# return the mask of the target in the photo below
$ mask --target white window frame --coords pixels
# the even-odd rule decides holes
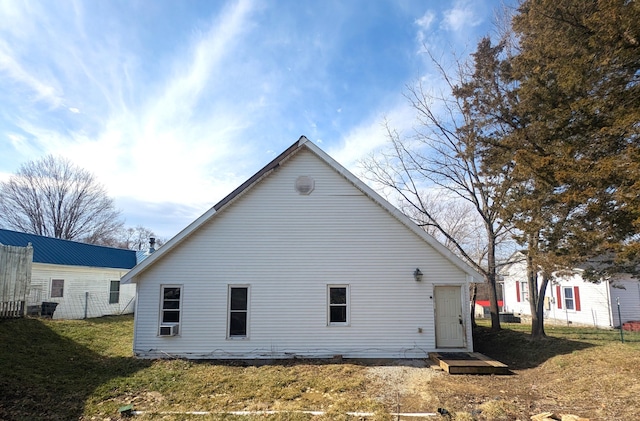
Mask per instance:
[[[576,311],[576,304],[574,291],[574,287],[572,286],[565,286],[567,287],[562,287],[562,297],[564,308],[567,311]],[[570,292],[571,297],[567,297],[567,290],[571,291]],[[571,304],[571,308],[569,308],[568,302],[572,303]]]
[[[521,301],[529,301],[529,286],[528,281],[519,281],[520,283],[520,297]]]
[[[53,278],[51,279],[50,298],[64,298],[65,280],[63,279],[57,278]],[[62,285],[60,289],[60,295],[55,295],[53,294],[54,290],[54,282],[58,281],[62,283]]]
[[[228,340],[247,340],[250,336],[250,316],[251,290],[250,285],[246,284],[228,284],[227,305],[227,313],[226,336]],[[232,289],[239,289],[242,288],[246,289],[247,294],[246,301],[246,309],[242,310],[232,310],[231,305],[231,295]],[[242,312],[246,313],[245,331],[245,335],[231,335],[231,325],[232,313],[239,313]]]
[[[350,326],[350,284],[329,284],[326,291],[327,297],[327,306],[326,310],[327,314],[327,326]],[[331,322],[331,308],[337,306],[345,306],[345,322]],[[344,304],[335,303],[331,304],[331,288],[344,288],[346,295]]]
[[[119,280],[110,280],[109,283],[109,288],[108,303],[111,304],[119,304],[120,302],[121,284]],[[114,291],[112,287],[116,282],[118,286],[118,289]],[[112,298],[115,297],[115,300]]]
[[[178,336],[181,332],[181,324],[183,319],[182,314],[183,306],[184,286],[181,284],[162,284],[160,287],[159,314],[158,332],[158,336],[160,336],[160,326],[173,325],[178,325]],[[178,302],[178,307],[177,311],[178,315],[178,322],[164,321],[164,312],[167,310],[172,311],[175,309],[164,309],[164,304],[165,300],[164,296],[167,288],[180,288],[180,296]]]

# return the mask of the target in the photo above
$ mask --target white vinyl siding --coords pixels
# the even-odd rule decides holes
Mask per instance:
[[[548,304],[544,308],[544,317],[552,323],[586,325],[606,328],[619,326],[616,303],[616,298],[620,298],[623,304],[621,308],[623,321],[640,319],[640,283],[622,275],[621,279],[615,278],[609,282],[603,282],[595,283],[583,280],[579,272],[574,275],[555,278],[549,285],[545,293],[545,299]],[[504,272],[504,311],[529,316],[531,312],[528,302],[516,302],[517,290],[521,290],[520,286],[516,287],[516,282],[526,277],[526,266],[525,262],[510,265]],[[578,297],[574,294],[578,286],[580,311],[577,311]],[[558,298],[557,287],[560,287],[560,295]],[[560,299],[560,309],[557,303]]]
[[[180,244],[157,260],[136,279],[139,294],[136,321],[135,354],[146,357],[188,356],[192,358],[269,358],[299,356],[328,357],[397,358],[428,357],[427,353],[435,348],[433,286],[437,284],[467,286],[467,275],[387,211],[309,151],[301,150],[253,188],[237,197],[210,221],[202,225]],[[184,297],[180,341],[165,341],[156,337],[158,286],[180,278],[190,290]],[[249,339],[240,341],[228,341],[228,285],[241,285],[251,279]],[[348,330],[328,326],[327,285],[343,285],[347,279],[349,287]],[[297,194],[294,183],[301,175],[313,178],[315,187],[309,195]],[[415,282],[413,273],[418,266],[424,274],[423,281]],[[472,350],[470,325],[465,324],[468,350]],[[468,289],[463,287],[464,301],[469,302]]]
[[[101,317],[108,315],[130,314],[134,312],[135,304],[136,286],[132,284],[124,284],[120,285],[119,304],[109,304],[110,286],[111,281],[119,279],[126,273],[127,269],[104,268],[48,264],[33,262],[30,290],[27,300],[29,306],[40,306],[42,302],[54,302],[58,303],[53,316],[54,319],[77,319]],[[51,279],[64,279],[63,297],[51,297]]]
[[[632,278],[628,275],[623,278],[611,282],[610,291],[609,295],[611,300],[612,305],[611,312],[612,310],[613,327],[620,327],[620,319],[618,315],[618,301],[620,304],[620,314],[623,323],[630,321],[640,320],[640,283],[637,278]]]

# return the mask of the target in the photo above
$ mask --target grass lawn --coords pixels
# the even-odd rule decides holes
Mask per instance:
[[[61,321],[37,319],[0,320],[0,420],[119,420],[118,408],[129,403],[137,410],[151,412],[134,419],[192,420],[219,419],[232,420],[263,419],[276,420],[349,419],[346,412],[370,412],[376,414],[372,419],[391,420],[390,412],[435,412],[438,407],[446,408],[457,420],[528,419],[531,415],[546,411],[575,414],[595,420],[635,419],[640,409],[640,333],[625,332],[626,343],[620,343],[619,331],[547,326],[548,339],[538,342],[529,341],[527,325],[506,325],[504,330],[494,335],[481,325],[476,332],[476,349],[510,365],[514,374],[506,376],[452,376],[424,367],[400,366],[380,366],[347,362],[289,361],[269,365],[173,360],[148,361],[131,358],[133,320],[131,315],[78,321]],[[161,412],[216,411],[241,411],[271,410],[286,411],[275,415],[259,416],[157,414]],[[326,411],[326,416],[316,416],[295,412],[303,410]],[[385,369],[384,376],[372,376]]]

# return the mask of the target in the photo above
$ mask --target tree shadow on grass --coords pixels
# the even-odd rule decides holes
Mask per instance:
[[[0,320],[0,420],[76,420],[82,416],[86,401],[96,388],[115,377],[126,377],[150,365],[149,361],[135,359],[131,357],[108,357],[101,355],[70,339],[59,335],[39,319],[19,319],[15,320]]]
[[[569,354],[576,351],[590,348],[596,346],[590,343],[554,337],[549,337],[538,340],[532,340],[530,334],[513,330],[505,329],[495,332],[487,327],[476,327],[473,332],[474,340],[474,350],[485,355],[508,365],[510,369],[525,369],[537,367],[549,359],[559,355]]]

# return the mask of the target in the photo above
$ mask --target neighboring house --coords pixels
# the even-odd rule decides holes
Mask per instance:
[[[490,312],[490,300],[476,300],[474,309],[474,313],[476,318],[487,318],[491,317]],[[503,301],[498,299],[498,309],[501,313],[503,306]]]
[[[582,269],[575,269],[573,275],[555,277],[548,285],[544,300],[544,318],[551,322],[567,324],[586,325],[604,328],[620,327],[620,319],[618,315],[618,300],[623,323],[635,320],[640,320],[640,282],[629,275],[622,274],[610,280],[605,280],[595,283],[584,280],[581,275]],[[528,285],[526,271],[526,263],[520,254],[516,254],[511,259],[514,263],[507,265],[501,272],[504,278],[504,311],[526,316],[531,316]]]
[[[53,319],[78,319],[128,313],[132,313],[135,305],[135,285],[121,285],[120,278],[136,264],[136,251],[92,245],[54,238],[0,229],[0,244],[23,247],[31,244],[33,248],[33,258],[30,289],[26,305],[33,309],[49,302],[56,303]]]
[[[307,139],[302,138],[123,277],[122,282],[138,285],[133,346],[135,355],[146,358],[255,359],[306,357],[412,358],[427,357],[428,351],[472,351],[469,297],[469,282],[482,280],[480,275]]]

